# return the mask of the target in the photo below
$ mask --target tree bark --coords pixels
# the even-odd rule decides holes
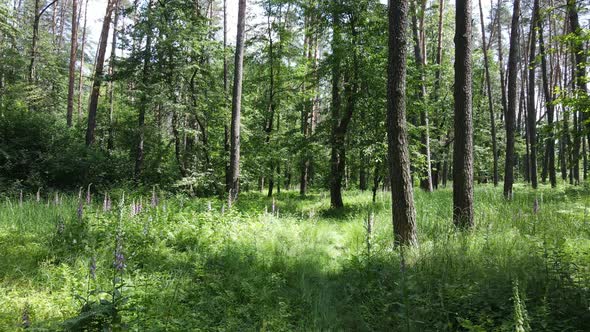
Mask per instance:
[[[86,0],[84,8],[84,19],[82,37],[81,43],[80,62],[79,74],[78,89],[77,110],[78,118],[78,122],[82,121],[81,120],[82,112],[82,108],[83,82],[83,71],[85,60],[85,52],[86,36],[87,18],[88,0]]]
[[[151,56],[151,49],[152,37],[151,24],[149,23],[152,4],[152,0],[148,1],[147,10],[148,29],[147,33],[145,49],[143,55],[142,82],[142,90],[140,96],[138,118],[138,131],[137,144],[134,169],[134,180],[139,182],[143,166],[144,158],[145,125],[145,120],[146,110],[148,106],[149,82],[149,68]],[[177,130],[178,117],[175,110],[174,112],[173,121],[173,131],[176,131],[175,136],[175,149],[177,160],[181,163],[180,167],[182,177],[186,176],[186,169],[183,163],[178,159],[180,152],[178,145],[179,141]]]
[[[86,135],[86,146],[90,146],[94,143],[95,139],[96,117],[101,84],[103,79],[104,62],[111,20],[116,0],[109,0],[107,4],[106,11],[103,22],[100,39],[96,64],[95,69],[94,80],[91,92]]]
[[[492,142],[493,164],[493,180],[494,186],[498,186],[498,157],[497,140],[495,118],[493,106],[490,72],[489,71],[489,64],[487,51],[485,29],[483,11],[482,7],[481,0],[479,0],[480,22],[481,26],[483,51],[484,59],[484,65],[486,82],[488,101],[488,107],[490,114],[490,118],[491,138]]]
[[[455,101],[453,171],[453,217],[455,225],[462,227],[470,227],[474,226],[473,195],[473,135],[472,112],[472,80],[471,57],[472,32],[471,19],[472,15],[471,0],[457,0],[456,5],[455,59],[455,74],[454,97]]]
[[[536,32],[537,22],[539,15],[539,0],[534,0],[530,30],[529,51],[528,91],[527,95],[528,99],[527,114],[527,126],[529,141],[530,153],[529,157],[530,171],[530,177],[532,188],[536,190],[538,186],[537,163],[537,150],[536,119],[535,90],[536,79],[535,75],[536,65]]]
[[[545,104],[547,113],[548,131],[548,136],[546,142],[547,167],[550,183],[552,188],[555,188],[557,183],[556,177],[555,158],[555,149],[554,126],[554,107],[553,102],[554,98],[552,86],[550,89],[550,82],[548,77],[548,73],[543,32],[541,20],[537,19],[537,24],[539,31],[539,49],[541,56],[541,64],[542,72],[543,88],[545,99]]]
[[[232,106],[231,131],[230,138],[231,142],[230,153],[230,170],[231,180],[230,193],[233,201],[237,200],[239,191],[240,159],[240,140],[241,110],[242,87],[243,69],[244,48],[245,30],[246,0],[239,0],[238,9],[237,35],[236,40],[235,60],[234,79],[232,99]]]
[[[425,63],[425,57],[423,45],[421,42],[420,36],[424,31],[418,31],[417,14],[414,2],[411,5],[412,23],[412,31],[414,43],[414,53],[420,77],[420,87],[418,97],[421,102],[420,120],[422,128],[421,135],[421,152],[426,158],[425,174],[420,178],[420,187],[427,192],[433,192],[431,164],[430,145],[429,122],[428,111],[426,107],[426,90],[424,69]],[[421,27],[423,26],[423,22],[420,23]]]
[[[392,202],[392,213],[395,243],[399,245],[417,245],[416,224],[416,214],[414,206],[412,182],[410,172],[410,163],[406,123],[406,61],[408,12],[409,6],[408,0],[390,0],[388,13],[389,23],[389,54],[388,58],[387,117],[388,154]]]
[[[107,145],[107,150],[111,152],[114,147],[114,97],[115,83],[113,78],[115,71],[115,64],[117,44],[117,29],[119,18],[119,0],[115,0],[117,3],[115,7],[112,43],[111,44],[111,53],[109,61],[109,74],[110,78],[109,85],[109,123]]]
[[[72,17],[71,38],[69,66],[69,81],[68,85],[67,108],[66,120],[68,128],[72,126],[72,122],[74,103],[74,89],[76,69],[77,40],[78,21],[77,17],[78,13],[78,0],[73,0],[72,5]]]
[[[505,198],[512,199],[513,192],[515,153],[515,126],[516,118],[517,96],[518,57],[518,53],[520,8],[520,0],[514,0],[513,13],[511,27],[510,44],[508,68],[508,106],[505,117],[506,127],[506,150],[505,165],[504,194]]]

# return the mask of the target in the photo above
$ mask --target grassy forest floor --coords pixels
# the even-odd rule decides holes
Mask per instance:
[[[376,205],[371,203],[371,193],[346,192],[344,211],[329,211],[329,196],[318,192],[301,199],[295,191],[276,195],[276,213],[272,214],[272,201],[259,193],[244,193],[235,207],[221,209],[225,202],[206,199],[163,196],[156,207],[150,207],[148,193],[140,213],[131,212],[130,203],[140,201],[139,196],[123,195],[123,191],[113,192],[112,210],[104,213],[102,195],[95,195],[94,202],[79,211],[78,196],[63,196],[61,204],[42,202],[26,197],[20,205],[18,199],[4,197],[0,205],[0,331],[13,331],[28,325],[35,330],[96,330],[112,324],[114,330],[223,331],[304,331],[327,330],[367,331],[429,331],[452,330],[477,331],[587,331],[590,325],[590,188],[541,188],[536,192],[517,185],[513,202],[505,202],[500,188],[481,186],[476,188],[476,229],[468,232],[455,231],[451,221],[452,191],[446,188],[430,194],[416,191],[419,248],[393,251],[389,193],[378,193]],[[368,254],[366,223],[371,210],[375,215]],[[535,196],[540,204],[535,214]]]

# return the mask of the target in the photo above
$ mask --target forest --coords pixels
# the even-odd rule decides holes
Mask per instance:
[[[590,2],[586,0],[0,0],[0,331],[586,331],[590,330],[590,101],[589,92]]]

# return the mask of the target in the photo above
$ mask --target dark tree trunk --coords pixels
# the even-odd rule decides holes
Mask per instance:
[[[86,146],[90,146],[94,143],[95,139],[96,117],[101,84],[102,84],[103,76],[104,63],[111,20],[116,0],[109,0],[107,4],[106,11],[104,18],[101,32],[96,64],[95,69],[94,80],[91,92],[86,135]]]
[[[30,61],[28,71],[28,79],[29,83],[33,83],[35,76],[35,63],[37,55],[37,46],[39,35],[39,26],[41,17],[48,8],[55,4],[58,0],[54,0],[42,9],[40,11],[41,5],[41,0],[35,0],[34,12],[32,40],[30,54]]]
[[[81,120],[82,114],[82,107],[83,85],[84,79],[83,75],[83,71],[85,60],[85,52],[86,36],[87,18],[88,0],[86,0],[84,8],[84,21],[83,25],[81,45],[79,74],[78,89],[77,109],[78,117],[78,122],[82,121]]]
[[[536,79],[535,75],[536,65],[536,42],[537,22],[539,15],[539,0],[534,0],[530,30],[529,53],[528,89],[527,100],[527,126],[530,150],[529,159],[531,184],[533,189],[537,189],[538,185],[537,164],[537,150],[536,119],[535,90]]]
[[[72,122],[74,103],[74,91],[76,68],[77,40],[78,18],[77,20],[78,10],[78,0],[73,0],[72,5],[72,11],[71,44],[70,50],[69,69],[68,95],[67,98],[67,112],[66,119],[68,128],[72,126]]]
[[[148,106],[148,85],[149,67],[151,55],[151,42],[152,38],[151,25],[148,23],[148,28],[143,61],[142,83],[144,84],[140,97],[138,120],[138,131],[136,155],[134,173],[134,177],[137,182],[140,178],[144,159],[145,122],[146,110]],[[178,136],[178,118],[175,110],[173,117],[173,131],[175,131],[175,151],[177,159],[180,164],[181,174],[184,178],[186,175],[186,169],[184,163],[180,161],[180,148],[179,146],[180,140]],[[151,10],[152,0],[150,0],[147,8],[148,12]],[[169,78],[169,83],[173,80]]]
[[[357,49],[353,46],[353,64],[352,75],[345,75],[345,83],[346,108],[343,115],[340,114],[342,106],[340,91],[341,69],[341,55],[335,55],[332,66],[332,85],[331,152],[330,167],[331,165],[330,182],[330,186],[331,208],[343,208],[342,191],[342,182],[345,175],[346,164],[346,134],[355,108],[356,100],[356,95],[358,88],[357,76],[358,70]],[[333,49],[335,54],[342,53],[342,43],[340,14],[336,9],[333,15]],[[354,15],[350,15],[350,22],[352,37],[352,42],[355,47],[358,43]]]
[[[423,127],[421,133],[421,152],[426,158],[425,174],[421,175],[420,182],[420,187],[427,192],[433,192],[431,165],[430,146],[429,123],[428,112],[426,106],[426,90],[424,70],[425,60],[424,50],[419,35],[423,31],[418,31],[417,14],[414,2],[411,3],[412,20],[412,29],[414,44],[414,53],[420,76],[420,87],[418,95],[418,99],[421,101],[420,124]]]
[[[436,106],[440,108],[440,96],[441,74],[442,52],[443,23],[444,17],[444,0],[439,0],[438,16],[437,39],[437,46],[435,60],[436,66],[434,88],[434,101]],[[441,161],[447,153],[443,149],[437,150],[437,160],[435,169],[432,173],[433,181],[433,187],[437,189],[439,182],[447,182],[443,178],[443,161]],[[438,140],[442,142],[444,137],[442,130]],[[445,111],[440,110],[442,114]]]
[[[472,112],[472,91],[471,87],[472,81],[471,56],[472,31],[471,20],[471,0],[457,0],[456,7],[455,60],[455,74],[454,97],[455,104],[453,170],[453,217],[455,225],[462,227],[470,227],[474,226],[473,193],[473,135]]]
[[[508,106],[505,117],[506,127],[506,149],[505,166],[504,195],[506,199],[511,199],[513,190],[514,176],[515,150],[515,126],[516,118],[517,96],[518,57],[520,5],[520,0],[514,0],[514,5],[511,28],[508,70]]]
[[[508,107],[507,105],[506,86],[504,66],[503,58],[502,35],[502,29],[500,15],[502,6],[501,5],[501,0],[498,0],[498,4],[496,13],[497,17],[497,27],[498,31],[497,35],[498,43],[498,62],[499,67],[501,84],[502,110],[501,116],[504,118]]]
[[[586,76],[586,71],[585,67],[586,57],[584,54],[584,47],[581,35],[581,28],[579,22],[577,4],[577,0],[567,0],[567,6],[570,31],[578,38],[572,40],[572,77],[573,95],[580,97],[587,97]],[[584,112],[579,112],[575,109],[573,113],[574,125],[573,131],[574,133],[573,159],[574,175],[575,185],[580,183],[579,167],[581,141],[585,131],[590,138],[590,122],[587,121],[588,115]]]
[[[233,201],[237,200],[239,191],[240,157],[240,143],[241,109],[242,87],[244,50],[245,28],[246,0],[239,0],[238,9],[237,35],[236,40],[235,60],[234,79],[232,99],[232,110],[231,133],[230,138],[231,142],[230,155],[230,170],[231,180],[230,193]]]
[[[114,21],[113,28],[113,34],[111,46],[111,54],[109,62],[109,74],[111,78],[109,85],[109,126],[108,131],[107,150],[111,152],[114,147],[114,97],[115,83],[113,78],[115,71],[115,64],[117,44],[117,30],[119,18],[119,0],[115,0],[117,3],[115,7]]]
[[[387,122],[389,174],[392,198],[392,213],[395,243],[401,245],[417,245],[416,224],[416,213],[414,208],[412,183],[410,173],[410,164],[406,123],[406,103],[405,99],[406,89],[406,63],[408,12],[408,0],[394,1],[390,0],[388,13],[389,23],[388,87],[387,92],[388,103]]]
[[[486,43],[484,20],[483,12],[482,7],[481,0],[479,0],[480,21],[481,23],[482,40],[484,59],[485,75],[488,99],[488,107],[490,114],[490,118],[491,138],[492,142],[493,164],[493,180],[494,186],[498,186],[498,157],[497,140],[496,133],[495,116],[494,114],[491,85],[491,80],[489,70],[488,57]]]
[[[545,46],[544,42],[542,25],[540,19],[538,19],[537,24],[539,31],[539,45],[541,56],[543,87],[547,115],[548,129],[548,136],[546,142],[546,149],[545,151],[547,163],[547,169],[549,176],[551,187],[555,188],[557,183],[556,177],[555,158],[555,149],[554,126],[554,107],[553,102],[554,98],[553,94],[553,90],[550,86],[547,67],[548,68],[545,51]]]

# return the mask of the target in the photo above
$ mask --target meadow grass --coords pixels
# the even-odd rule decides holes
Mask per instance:
[[[302,199],[296,192],[282,192],[272,200],[259,193],[243,193],[236,205],[228,209],[227,202],[210,199],[163,195],[153,208],[144,196],[142,212],[132,214],[130,204],[141,200],[132,193],[113,192],[112,211],[103,211],[101,194],[80,213],[78,197],[65,195],[57,205],[51,195],[49,201],[38,202],[33,198],[3,197],[0,206],[0,331],[28,328],[38,330],[94,330],[103,329],[149,331],[251,331],[317,331],[321,330],[380,331],[585,331],[590,325],[590,190],[586,187],[531,190],[520,184],[512,201],[506,203],[500,189],[481,185],[476,188],[476,228],[460,232],[453,227],[451,215],[452,193],[449,188],[430,193],[416,192],[419,247],[402,249],[394,248],[389,193],[378,193],[376,203],[372,203],[370,192],[345,192],[345,210],[329,210],[329,197],[324,193],[313,193]],[[369,214],[374,214],[369,253],[366,226]],[[535,213],[535,198],[539,207]]]

